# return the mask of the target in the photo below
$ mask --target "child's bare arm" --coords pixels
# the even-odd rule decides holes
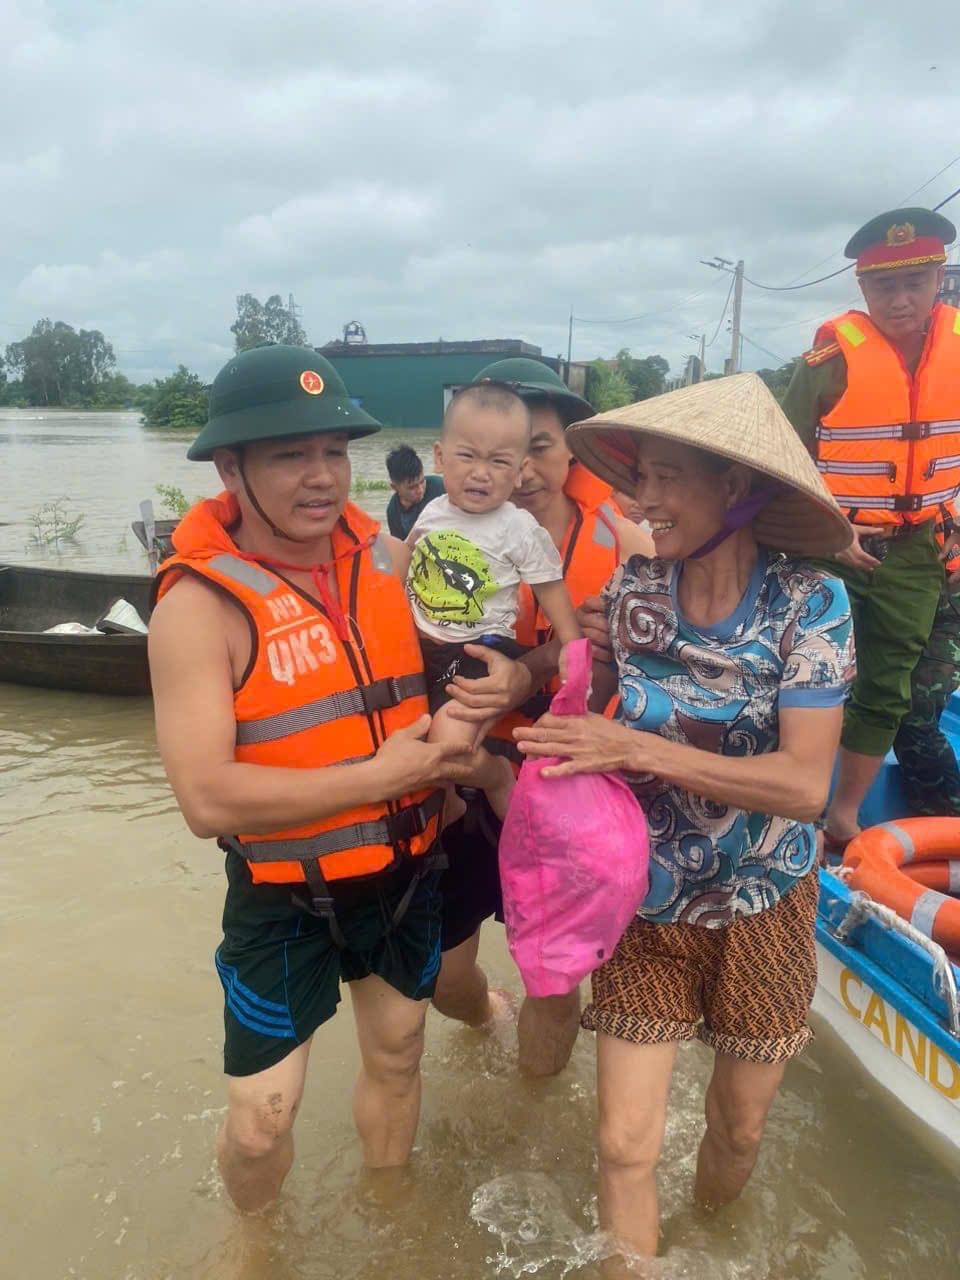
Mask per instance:
[[[530,586],[538,602],[549,620],[557,638],[563,643],[580,638],[582,634],[576,619],[576,614],[565,585],[562,579]]]

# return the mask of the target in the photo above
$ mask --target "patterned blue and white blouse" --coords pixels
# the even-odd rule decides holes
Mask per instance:
[[[678,563],[635,556],[614,576],[606,590],[614,659],[618,671],[621,703],[620,718],[629,726],[701,749],[730,756],[748,756],[775,751],[779,742],[778,713],[781,708],[835,706],[844,702],[854,671],[853,630],[845,585],[801,563],[761,550],[747,590],[733,615],[707,628],[696,628],[681,615],[677,599]],[[719,804],[646,774],[628,778],[647,814],[651,840],[650,889],[638,915],[654,923],[687,923],[716,928],[772,907],[815,863],[813,825]]]

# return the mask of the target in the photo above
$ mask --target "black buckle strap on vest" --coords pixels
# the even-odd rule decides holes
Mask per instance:
[[[931,434],[931,424],[928,422],[910,422],[902,425],[901,430],[901,438],[905,441],[914,441],[929,438]]]
[[[446,852],[439,840],[434,847],[434,851],[416,859],[417,870],[411,879],[392,914],[386,930],[387,935],[393,932],[403,920],[421,882],[426,875],[447,870],[449,862]]]
[[[893,511],[900,513],[913,513],[918,512],[923,508],[924,502],[924,496],[920,494],[909,494],[907,495],[899,495],[894,498]]]
[[[367,714],[388,709],[398,705],[407,698],[423,691],[424,683],[421,677],[406,678],[396,677],[387,677],[378,680],[369,685],[359,685],[358,689]]]
[[[311,860],[301,863],[310,894],[309,905],[300,895],[294,894],[295,900],[310,914],[322,919],[327,923],[333,943],[340,950],[346,950],[347,944],[336,916],[334,900],[328,884],[316,860]]]
[[[424,832],[432,819],[439,814],[443,807],[444,795],[443,791],[435,791],[420,804],[409,805],[386,817],[385,821],[388,834],[389,843],[395,844],[408,841]]]
[[[310,894],[309,904],[299,893],[294,893],[294,899],[299,906],[310,914],[326,921],[333,942],[338,950],[346,950],[348,945],[336,915],[336,905],[329,885],[315,860],[302,863]],[[449,863],[445,850],[438,840],[430,854],[417,858],[416,869],[392,913],[385,930],[385,936],[391,934],[401,923],[407,912],[419,885],[426,875],[447,870]]]

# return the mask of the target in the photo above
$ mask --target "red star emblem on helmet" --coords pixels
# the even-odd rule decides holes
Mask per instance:
[[[311,395],[320,395],[324,389],[324,381],[320,374],[312,370],[307,370],[301,373],[299,381],[301,386],[304,391]]]

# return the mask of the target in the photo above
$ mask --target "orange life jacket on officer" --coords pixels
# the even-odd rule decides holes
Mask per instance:
[[[157,591],[161,597],[184,572],[198,576],[232,597],[250,620],[253,650],[245,678],[233,696],[237,727],[236,760],[271,767],[318,768],[371,758],[389,734],[416,721],[427,709],[420,648],[402,583],[394,571],[390,551],[376,521],[348,503],[332,535],[333,568],[349,634],[342,638],[321,605],[266,566],[239,552],[226,531],[240,516],[235,498],[226,494],[193,507],[175,533],[176,554],[162,565]],[[266,834],[239,834],[231,843],[247,859],[254,882],[287,883],[309,880],[304,864],[317,863],[326,881],[368,876],[391,868],[403,857],[427,854],[437,837],[442,791],[420,791],[393,802],[374,802],[319,821]]]
[[[960,489],[960,312],[941,303],[932,308],[922,353],[913,374],[897,348],[863,311],[851,310],[822,326],[806,359],[812,366],[842,354],[846,367],[846,388],[835,406],[822,418],[817,435],[817,466],[835,499],[854,523],[882,526],[911,526],[952,516],[954,499]],[[946,262],[946,247],[957,235],[952,223],[934,211],[917,208],[896,210],[876,216],[852,237],[844,252],[856,261],[858,278],[874,278],[896,271],[938,266]]]
[[[818,433],[817,466],[838,503],[857,523],[887,525],[922,523],[938,517],[945,506],[950,507],[960,487],[960,311],[940,303],[933,310],[924,350],[915,375],[911,375],[898,351],[863,312],[851,311],[824,325],[817,335],[817,353],[830,349],[821,344],[835,342],[839,347],[847,367],[847,386],[837,405],[823,417]]]
[[[610,502],[612,489],[577,463],[572,463],[564,492],[574,503],[576,509],[560,550],[563,567],[563,579],[573,604],[576,608],[589,596],[598,594],[617,568],[621,555],[615,512]],[[559,678],[554,678],[521,708],[509,713],[498,722],[485,741],[488,749],[506,756],[517,766],[523,758],[513,741],[512,732],[515,727],[529,725],[547,710],[552,693],[559,687]],[[525,646],[537,647],[550,639],[549,625],[529,587],[523,584],[520,590],[520,604],[516,627],[516,639]]]

